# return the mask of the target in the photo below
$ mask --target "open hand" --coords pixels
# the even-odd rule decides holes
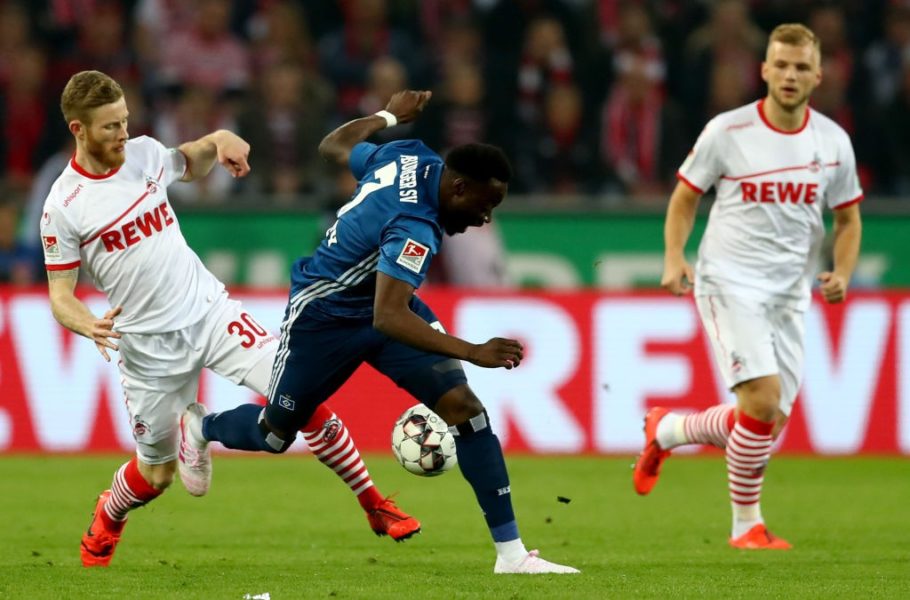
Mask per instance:
[[[106,349],[119,350],[119,346],[113,343],[109,338],[113,338],[117,339],[121,338],[121,334],[117,332],[113,331],[115,317],[122,313],[122,307],[118,306],[107,311],[101,319],[97,319],[93,321],[90,333],[95,344],[105,361],[110,362],[110,357]]]
[[[518,367],[523,357],[523,345],[516,340],[501,338],[493,338],[482,344],[474,346],[474,350],[466,360],[481,367],[492,368],[502,367],[508,369]]]

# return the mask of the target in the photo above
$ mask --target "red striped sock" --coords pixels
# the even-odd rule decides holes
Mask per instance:
[[[752,418],[741,411],[728,439],[726,451],[729,491],[734,513],[734,538],[746,531],[749,525],[761,522],[760,501],[764,470],[769,460],[773,441],[771,434],[774,422],[765,422]]]
[[[326,405],[320,405],[309,421],[301,430],[311,452],[325,465],[333,470],[354,493],[364,510],[373,510],[384,500],[376,488],[362,459],[352,437],[343,422]]]
[[[727,404],[723,404],[712,407],[700,412],[686,415],[683,421],[685,436],[689,443],[706,444],[722,449],[726,448],[727,441],[734,426],[735,418],[735,406]]]
[[[146,481],[139,471],[137,458],[133,457],[130,461],[122,465],[115,473],[111,487],[111,496],[105,504],[101,517],[109,529],[120,530],[127,517],[128,512],[146,504],[161,494],[164,490],[157,490]]]

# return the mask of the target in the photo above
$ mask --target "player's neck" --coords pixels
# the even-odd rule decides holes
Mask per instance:
[[[805,102],[792,110],[785,109],[778,104],[771,95],[767,95],[762,103],[761,109],[766,120],[776,129],[787,132],[796,131],[802,128],[805,123],[808,109],[808,102]]]
[[[77,147],[74,158],[75,163],[85,172],[94,175],[106,175],[118,167],[111,167],[96,159],[79,144]]]

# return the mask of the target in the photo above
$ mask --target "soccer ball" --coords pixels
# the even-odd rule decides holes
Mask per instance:
[[[452,468],[457,462],[455,442],[453,435],[448,431],[448,426],[438,415],[422,404],[417,404],[404,412],[395,423],[392,432],[392,450],[397,460],[408,471],[419,476],[434,476],[439,475]]]

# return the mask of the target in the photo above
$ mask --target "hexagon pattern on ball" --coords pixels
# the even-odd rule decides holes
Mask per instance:
[[[392,433],[392,450],[397,460],[408,471],[419,476],[435,476],[451,469],[457,462],[454,436],[449,432],[447,423],[423,404],[417,404],[405,411],[395,423]]]

